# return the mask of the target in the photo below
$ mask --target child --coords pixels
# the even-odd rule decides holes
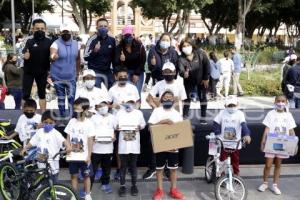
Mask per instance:
[[[244,114],[242,111],[238,110],[238,100],[236,96],[230,95],[225,100],[225,110],[220,111],[220,112],[215,118],[213,124],[213,130],[216,135],[220,135],[223,140],[228,141],[228,140],[235,141],[242,139],[245,143],[250,144],[251,140],[250,131],[247,126]],[[242,145],[240,144],[237,151],[230,154],[231,159],[234,173],[235,175],[239,175],[239,170],[240,150]],[[223,147],[227,149],[236,149],[237,143],[233,142],[224,142]],[[229,155],[222,149],[220,157],[220,161],[224,161]]]
[[[57,182],[58,178],[59,168],[59,156],[57,156],[55,160],[52,160],[52,159],[56,153],[57,154],[63,146],[63,144],[66,148],[67,152],[71,150],[70,144],[69,143],[62,135],[62,134],[55,129],[55,113],[54,113],[50,111],[46,111],[42,114],[42,118],[43,128],[39,129],[36,133],[30,140],[28,144],[24,147],[23,152],[25,152],[29,149],[34,146],[38,148],[42,154],[43,153],[48,154],[47,157],[49,160],[53,175],[53,182]],[[45,165],[40,163],[39,166],[41,168],[45,167]]]
[[[116,115],[116,128],[120,131],[119,135],[118,152],[121,162],[120,175],[120,183],[119,196],[122,197],[126,196],[126,192],[125,180],[127,168],[128,162],[131,174],[131,183],[132,181],[131,194],[133,196],[138,196],[138,190],[136,185],[137,179],[137,162],[138,154],[140,154],[140,130],[144,128],[146,124],[143,115],[141,111],[136,109],[136,98],[129,96],[127,100],[123,99],[127,102],[122,105],[122,109],[120,109]]]
[[[23,114],[20,116],[16,125],[15,132],[9,136],[4,136],[5,139],[11,139],[18,135],[20,140],[23,144],[23,147],[25,147],[31,138],[36,132],[37,128],[40,128],[41,119],[41,115],[35,113],[37,108],[37,105],[34,99],[29,99],[24,102],[23,109]]]
[[[4,84],[3,78],[0,77],[0,110],[4,110],[5,108],[5,103],[4,103],[7,92],[7,89]]]
[[[153,200],[159,200],[163,199],[164,194],[163,189],[163,170],[167,164],[167,168],[170,169],[170,176],[171,186],[169,195],[173,198],[178,199],[184,199],[184,195],[176,188],[177,177],[178,159],[178,150],[173,150],[175,151],[171,151],[156,153],[156,169],[157,185],[157,189],[154,195]],[[167,90],[161,95],[160,106],[154,109],[150,117],[148,122],[150,126],[160,124],[171,124],[182,121],[183,119],[180,113],[174,109],[174,105],[175,99],[174,94],[171,90]]]
[[[101,181],[102,185],[101,189],[106,193],[112,193],[112,188],[109,183],[110,180],[111,164],[113,152],[113,141],[115,140],[115,136],[113,133],[113,139],[109,142],[99,142],[94,139],[93,149],[91,159],[92,164],[93,168],[93,175],[91,178],[91,182],[93,186],[95,177],[99,164],[101,163],[102,172]],[[109,108],[108,107],[108,101],[104,100],[100,100],[100,102],[96,104],[95,108],[97,112],[96,114],[92,116],[91,120],[94,124],[95,130],[95,136],[101,135],[103,129],[110,130],[114,130],[114,126],[115,120],[114,116],[108,112]]]
[[[76,99],[74,103],[73,113],[74,117],[70,120],[64,131],[67,133],[67,139],[71,144],[72,151],[81,152],[84,156],[86,158],[85,161],[73,162],[69,162],[69,169],[71,176],[71,181],[73,189],[77,191],[78,185],[78,176],[79,170],[84,173],[84,180],[85,200],[92,200],[90,192],[91,184],[90,180],[91,170],[91,164],[92,142],[93,144],[92,136],[94,133],[94,125],[90,120],[86,119],[85,114],[89,108],[89,105],[86,105],[89,100],[79,97],[81,98]]]
[[[296,128],[296,125],[292,115],[286,108],[287,104],[287,100],[285,96],[282,95],[275,98],[275,109],[269,112],[268,113],[262,123],[266,126],[264,132],[261,143],[261,150],[264,151],[266,141],[268,133],[272,133],[295,136],[294,128]],[[269,153],[265,153],[266,161],[263,174],[263,184],[259,186],[258,191],[264,192],[268,187],[268,178],[274,160],[275,166],[274,172],[273,183],[271,190],[277,195],[282,194],[278,187],[279,178],[282,159],[288,158],[289,156],[278,155]]]

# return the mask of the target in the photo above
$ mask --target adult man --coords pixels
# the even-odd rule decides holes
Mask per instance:
[[[234,67],[234,63],[233,62],[229,57],[229,53],[226,51],[224,53],[224,58],[221,58],[217,63],[218,66],[219,64],[221,71],[221,73],[220,80],[217,87],[217,94],[221,96],[221,91],[224,85],[225,89],[225,97],[227,97],[229,92],[230,83],[231,79],[231,75],[233,71]]]
[[[88,63],[88,68],[93,70],[97,73],[96,86],[101,88],[101,82],[104,82],[108,88],[108,89],[112,86],[114,82],[114,78],[111,67],[114,56],[115,46],[116,46],[114,38],[108,35],[108,22],[105,18],[101,18],[96,21],[97,29],[97,33],[95,34],[88,40],[84,54],[84,58]]]
[[[298,56],[297,61],[297,62],[293,67],[288,70],[286,78],[286,82],[288,86],[288,88],[290,84],[292,87],[293,92],[293,96],[289,101],[291,105],[290,105],[291,107],[300,108],[300,59]]]
[[[46,106],[45,91],[47,80],[48,72],[50,68],[50,62],[49,58],[50,56],[50,52],[51,40],[45,36],[46,27],[46,23],[41,19],[37,19],[32,22],[33,28],[33,37],[29,37],[22,52],[23,53],[24,63],[23,88],[23,100],[26,100],[30,98],[31,91],[34,80],[37,86],[38,92],[40,109],[45,112]]]
[[[233,77],[233,87],[234,91],[233,94],[236,95],[243,96],[244,93],[242,88],[239,82],[239,80],[242,64],[242,59],[240,54],[236,51],[236,47],[234,47],[231,51],[232,55],[232,59],[234,64]]]

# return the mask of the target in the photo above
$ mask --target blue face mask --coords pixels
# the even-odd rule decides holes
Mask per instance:
[[[105,38],[106,37],[108,33],[108,29],[104,27],[102,27],[98,29],[98,34],[101,38]]]
[[[226,108],[226,109],[229,114],[234,114],[237,110],[237,108],[235,107],[230,107]]]
[[[166,41],[160,41],[160,48],[163,49],[168,49],[170,46],[170,42]]]
[[[170,100],[165,100],[167,101],[162,101],[162,105],[164,109],[171,109],[174,103],[174,102]]]
[[[125,44],[128,45],[132,44],[133,40],[133,38],[130,34],[130,36],[126,36],[124,39]]]
[[[123,105],[125,110],[128,112],[131,112],[134,108],[134,106],[132,104],[128,103],[127,103]]]
[[[44,124],[43,128],[45,133],[47,133],[51,132],[54,128],[55,125],[53,124]]]

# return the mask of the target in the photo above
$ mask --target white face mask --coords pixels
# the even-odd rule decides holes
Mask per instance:
[[[237,110],[237,108],[235,107],[230,107],[226,108],[226,109],[229,114],[234,114]]]
[[[184,54],[188,56],[189,55],[191,55],[193,48],[192,46],[186,46],[188,47],[183,47],[182,50]]]
[[[87,89],[91,89],[95,86],[95,82],[97,81],[94,80],[88,80],[84,82],[85,86]]]
[[[108,106],[103,106],[105,107],[102,107],[97,110],[100,115],[106,115],[108,112]]]

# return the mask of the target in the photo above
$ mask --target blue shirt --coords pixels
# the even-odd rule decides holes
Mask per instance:
[[[242,59],[240,54],[238,53],[234,53],[233,57],[232,58],[234,65],[234,73],[240,73],[241,71],[242,63]]]
[[[212,60],[210,58],[210,75],[213,79],[217,80],[215,79],[219,79],[221,70],[219,65]]]

